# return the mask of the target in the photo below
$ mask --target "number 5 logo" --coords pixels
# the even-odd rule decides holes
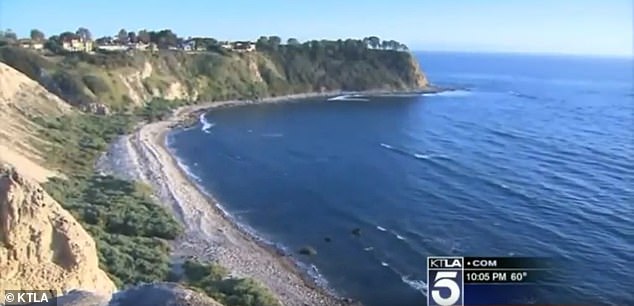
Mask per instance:
[[[441,271],[436,274],[434,282],[434,288],[447,288],[450,293],[448,297],[441,296],[440,291],[436,289],[432,290],[432,298],[435,303],[442,306],[449,306],[454,305],[460,298],[461,293],[458,284],[452,279],[455,279],[457,275],[458,271]]]

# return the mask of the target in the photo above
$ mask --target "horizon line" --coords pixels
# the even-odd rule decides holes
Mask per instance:
[[[634,51],[628,54],[622,53],[617,54],[613,53],[576,53],[561,51],[532,51],[510,50],[495,50],[491,49],[487,50],[473,50],[451,49],[423,49],[418,47],[416,48],[410,48],[410,52],[415,53],[452,53],[475,54],[488,54],[511,55],[546,56],[563,56],[586,57],[615,58],[628,58],[634,61]]]

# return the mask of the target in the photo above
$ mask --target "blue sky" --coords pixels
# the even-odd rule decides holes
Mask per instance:
[[[262,35],[278,35],[283,38],[294,37],[299,39],[363,37],[371,35],[398,40],[417,50],[439,50],[558,53],[607,55],[632,55],[633,40],[632,0],[387,0],[380,1],[332,0],[231,0],[219,1],[197,0],[54,0],[0,0],[0,29],[14,29],[21,36],[27,36],[31,28],[38,28],[48,35],[85,26],[97,36],[113,35],[121,28],[128,30],[171,28],[181,36],[210,36],[220,39],[255,39]]]

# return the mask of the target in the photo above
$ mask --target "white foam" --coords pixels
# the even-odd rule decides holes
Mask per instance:
[[[347,95],[340,95],[342,96],[338,96],[327,99],[327,101],[336,101],[344,99],[349,96]]]
[[[369,101],[369,99],[367,98],[362,98],[362,96],[358,95],[340,95],[340,96],[329,98],[328,101]]]
[[[178,165],[187,175],[188,176],[192,178],[197,182],[201,182],[202,180],[200,177],[193,173],[191,169],[186,165],[184,163],[181,159],[177,158],[176,157],[176,161]]]
[[[385,267],[388,267],[389,265],[389,264],[385,262],[381,262],[381,265]]]
[[[209,129],[210,129],[215,126],[215,123],[211,123],[206,120],[205,113],[203,113],[199,116],[199,120],[202,125],[202,126],[201,130],[206,133],[209,133]]]
[[[422,96],[439,97],[462,97],[471,95],[471,92],[466,90],[451,90],[447,91],[443,91],[434,93],[423,93]]]
[[[386,230],[387,229],[380,226],[376,226],[376,228],[380,231],[381,231],[385,232]]]
[[[393,149],[393,146],[383,143],[380,143],[381,146],[389,149]]]
[[[364,248],[364,251],[370,251],[374,250],[374,247],[368,247]]]
[[[418,291],[424,295],[425,296],[427,296],[427,285],[425,281],[421,280],[413,280],[408,278],[410,277],[406,276],[401,276],[401,280],[412,288]]]
[[[405,240],[406,239],[398,234],[395,234],[397,239],[401,240]]]
[[[414,156],[415,158],[420,159],[427,159],[431,158],[431,156],[417,153],[415,153]]]

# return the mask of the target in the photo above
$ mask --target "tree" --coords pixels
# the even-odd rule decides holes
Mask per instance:
[[[290,45],[296,46],[301,44],[300,43],[296,38],[295,38],[290,38],[287,40],[287,44]]]
[[[96,39],[95,42],[100,45],[108,45],[112,43],[113,39],[113,38],[109,36],[104,36],[106,37],[101,37]]]
[[[140,41],[147,44],[148,43],[150,43],[150,35],[148,31],[144,29],[144,30],[139,31],[137,37],[138,41]]]
[[[87,28],[81,27],[74,33],[77,35],[82,39],[85,40],[90,40],[92,39],[92,35],[90,31]]]
[[[268,41],[269,39],[269,43],[275,50],[281,43],[281,38],[278,36],[269,36]]]
[[[389,41],[384,41],[386,40],[382,41],[381,46],[381,48],[385,50],[386,49],[389,47]]]
[[[65,41],[77,38],[78,37],[83,37],[79,34],[77,34],[70,32],[64,32],[59,35],[59,40],[61,41]]]
[[[31,40],[41,42],[45,40],[45,36],[43,32],[39,30],[36,29],[32,29],[30,33],[30,36]]]
[[[258,50],[262,50],[268,47],[269,45],[269,41],[267,37],[265,36],[261,36],[256,42],[256,47]]]
[[[59,53],[63,51],[63,49],[60,43],[61,40],[60,37],[61,36],[53,35],[45,42],[44,47],[49,50],[55,53]]]
[[[134,43],[138,42],[138,38],[135,32],[129,32],[127,35],[128,40],[130,43]]]
[[[17,39],[17,35],[10,29],[5,30],[7,31],[0,32],[0,38],[7,41],[16,41]]]
[[[156,43],[160,49],[166,49],[171,46],[177,46],[178,42],[178,36],[169,29],[165,29],[158,32],[153,31],[149,32],[150,36],[150,41]]]
[[[379,47],[381,43],[380,39],[379,38],[375,36],[372,36],[368,38],[369,43],[371,47],[375,49]]]
[[[127,43],[128,41],[128,33],[125,29],[121,29],[118,33],[117,36],[117,40],[118,38],[119,43]]]
[[[194,38],[195,46],[196,49],[203,49],[208,50],[217,49],[218,45],[218,41],[216,39],[212,38],[204,37],[206,38]]]

